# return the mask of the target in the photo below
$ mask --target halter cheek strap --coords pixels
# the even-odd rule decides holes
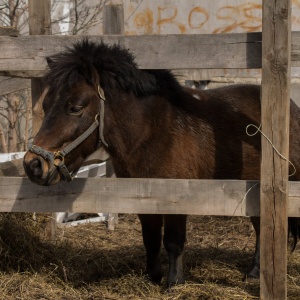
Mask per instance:
[[[77,171],[73,172],[69,172],[64,162],[65,155],[67,155],[84,141],[93,133],[95,129],[99,127],[99,142],[98,149],[102,143],[108,148],[108,144],[105,142],[103,134],[104,126],[104,111],[105,107],[104,105],[105,97],[103,89],[98,85],[98,93],[100,100],[100,119],[99,114],[96,115],[94,123],[82,134],[76,139],[68,145],[62,150],[54,152],[49,151],[42,148],[36,145],[30,144],[28,148],[29,151],[36,154],[42,156],[46,160],[47,160],[50,166],[49,175],[47,181],[51,180],[52,177],[55,173],[55,169],[62,173],[64,180],[68,181],[72,181],[76,175]]]
[[[103,133],[104,129],[104,120],[105,108],[104,101],[106,100],[104,92],[100,85],[98,85],[98,93],[100,100],[100,119],[99,134],[99,138],[102,143],[107,147],[108,147],[108,145],[105,140],[104,137]]]

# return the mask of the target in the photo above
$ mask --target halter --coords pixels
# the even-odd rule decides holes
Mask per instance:
[[[78,170],[71,172],[68,170],[64,162],[65,156],[66,156],[84,141],[93,133],[95,129],[99,127],[99,141],[98,148],[103,144],[108,148],[108,144],[105,142],[103,134],[104,124],[104,108],[105,110],[104,102],[106,99],[103,90],[99,84],[97,90],[100,100],[100,112],[95,116],[95,120],[91,126],[83,133],[77,138],[63,149],[58,151],[52,152],[44,149],[36,145],[30,144],[28,148],[29,151],[38,155],[42,157],[47,160],[50,166],[49,174],[47,181],[51,180],[54,175],[56,170],[62,173],[64,181],[72,181],[76,175]],[[56,161],[59,160],[59,162]]]

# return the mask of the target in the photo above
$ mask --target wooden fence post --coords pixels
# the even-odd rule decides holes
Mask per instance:
[[[29,35],[51,35],[51,0],[29,0],[28,4],[29,8]],[[41,79],[32,79],[31,82],[32,97],[33,119],[33,135],[35,135],[39,129],[42,121],[41,112],[42,108],[41,107],[41,97],[44,87]]]
[[[114,5],[105,5],[103,8],[103,34],[124,34],[124,12],[123,5],[118,5],[112,4]],[[116,213],[108,213],[108,222],[107,226],[109,230],[114,230],[114,225],[117,224],[118,220],[118,214]],[[109,159],[106,163],[106,177],[112,177],[114,174],[112,163]]]
[[[51,35],[51,0],[29,0],[28,4],[29,12],[29,35]],[[32,120],[33,136],[35,136],[39,129],[41,125],[43,116],[42,109],[42,102],[44,95],[44,85],[42,79],[35,78],[31,80],[31,87],[32,109]],[[56,213],[49,214],[50,219],[46,226],[45,231],[45,236],[49,239],[54,239],[56,230]]]
[[[12,36],[16,37],[19,35],[19,31],[17,29],[10,27],[0,27],[0,36]],[[2,125],[0,122],[0,143],[2,150],[3,153],[7,153],[8,151],[8,147],[4,131],[2,127]],[[3,88],[4,88],[4,90],[7,85],[5,82],[4,86],[1,86],[1,79],[5,79],[2,81],[12,80],[9,78],[5,78],[0,77],[0,95],[11,94],[10,96],[13,96],[14,89],[11,90],[10,89],[8,93],[7,90],[3,92]]]
[[[260,281],[260,299],[286,299],[287,295],[287,211],[288,189],[288,161],[282,158],[275,152],[274,147],[287,159],[289,154],[289,121],[290,99],[290,71],[291,49],[291,0],[263,0],[263,9],[262,48],[262,131],[271,140],[272,145],[262,136],[261,190],[261,218]]]
[[[124,12],[123,5],[121,4],[115,4],[111,5],[104,5],[103,10],[103,34],[124,34]]]

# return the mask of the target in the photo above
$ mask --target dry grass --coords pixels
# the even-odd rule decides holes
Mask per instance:
[[[75,228],[69,228],[59,229],[56,241],[50,242],[43,238],[43,217],[34,222],[31,214],[0,214],[0,261],[1,265],[0,274],[0,299],[91,299],[162,299],[166,300],[181,299],[259,299],[259,281],[243,282],[243,274],[250,265],[254,248],[254,234],[248,219],[244,218],[202,217],[191,217],[188,226],[188,239],[184,258],[187,283],[169,290],[165,288],[165,281],[160,285],[153,285],[143,274],[145,263],[145,252],[142,244],[140,224],[136,216],[132,215],[122,215],[115,231],[109,233],[103,223],[82,225]],[[289,259],[288,270],[288,299],[300,299],[300,252],[299,246]],[[163,250],[162,257],[165,274],[167,271],[167,259],[166,254]]]

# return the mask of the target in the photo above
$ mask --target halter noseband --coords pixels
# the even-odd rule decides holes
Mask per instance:
[[[72,151],[84,141],[93,133],[95,129],[99,127],[99,141],[98,148],[103,144],[108,148],[108,144],[105,142],[103,134],[104,124],[104,111],[105,107],[104,104],[105,98],[104,91],[99,84],[97,90],[100,100],[100,113],[95,116],[95,120],[91,126],[82,134],[62,150],[54,152],[49,151],[42,148],[36,145],[30,144],[28,148],[29,151],[38,155],[42,157],[47,160],[50,166],[49,175],[47,181],[51,180],[52,176],[54,176],[56,169],[63,174],[64,180],[68,181],[72,181],[77,174],[77,170],[73,172],[69,172],[64,162],[64,158]],[[57,163],[57,159],[59,162]]]

